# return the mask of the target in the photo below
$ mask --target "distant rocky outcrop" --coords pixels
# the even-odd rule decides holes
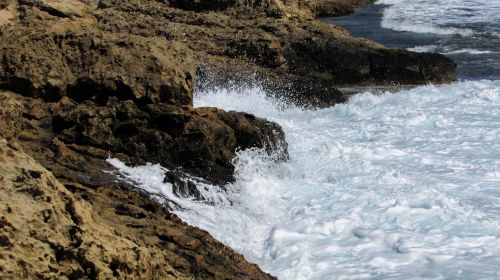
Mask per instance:
[[[311,9],[315,17],[331,17],[342,16],[347,15],[353,13],[355,8],[375,2],[375,0],[320,0],[314,1],[309,2]]]
[[[455,78],[455,65],[453,61],[439,54],[417,53],[399,49],[387,48],[379,44],[363,39],[350,36],[348,32],[340,28],[314,20],[321,5],[345,5],[353,7],[370,1],[282,1],[278,0],[258,1],[219,1],[225,5],[207,9],[183,7],[179,10],[176,1],[167,2],[134,0],[130,1],[102,0],[100,6],[93,14],[97,20],[97,26],[106,31],[164,38],[185,42],[190,49],[194,51],[200,74],[212,78],[208,83],[219,84],[229,81],[244,81],[248,76],[259,77],[259,82],[278,94],[287,93],[287,97],[302,103],[310,103],[322,107],[346,101],[336,87],[367,85],[401,85],[450,82]],[[202,6],[203,1],[180,1],[184,3],[195,3]]]

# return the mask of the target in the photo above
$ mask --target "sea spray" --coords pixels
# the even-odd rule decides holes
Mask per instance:
[[[424,86],[394,94],[375,95],[366,93],[352,97],[348,103],[321,110],[303,110],[297,107],[283,108],[274,104],[260,88],[244,88],[230,92],[212,91],[197,93],[195,106],[215,106],[230,110],[247,111],[280,123],[285,131],[289,146],[290,160],[281,164],[270,160],[257,150],[240,151],[236,163],[236,183],[226,186],[227,192],[215,192],[226,197],[217,203],[209,204],[191,199],[174,198],[183,208],[174,212],[187,222],[204,229],[281,279],[458,279],[494,279],[500,277],[500,140],[500,81],[475,81],[439,86]],[[143,179],[132,178],[142,188],[148,174],[139,169]],[[120,170],[127,168],[113,161]],[[145,169],[161,167],[150,165]],[[126,170],[133,173],[136,168]]]

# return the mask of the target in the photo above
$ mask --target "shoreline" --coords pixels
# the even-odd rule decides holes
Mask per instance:
[[[351,36],[343,29],[316,21],[317,14],[346,13],[355,6],[374,1],[341,1],[341,8],[327,1],[313,1],[307,5],[300,1],[281,2],[277,0],[248,6],[245,1],[174,1],[170,4],[138,0],[123,2],[114,0],[96,1],[32,1],[0,0],[0,52],[3,60],[0,66],[0,127],[1,133],[0,160],[6,163],[0,171],[3,204],[8,206],[0,212],[3,226],[0,230],[1,252],[0,271],[6,278],[68,277],[115,278],[125,275],[131,278],[154,278],[275,279],[202,230],[187,225],[169,210],[115,177],[114,170],[105,160],[113,156],[129,164],[158,163],[175,171],[165,174],[164,180],[176,188],[178,195],[196,196],[195,183],[184,178],[183,172],[198,176],[211,183],[222,185],[233,180],[235,150],[256,147],[265,149],[267,153],[279,152],[278,161],[288,160],[284,131],[277,124],[244,112],[228,112],[215,108],[193,108],[193,92],[197,80],[223,86],[226,81],[245,81],[249,73],[267,82],[267,87],[285,95],[292,101],[324,108],[345,101],[347,95],[338,90],[341,84],[369,84],[371,88],[380,88],[391,82],[420,84],[448,82],[454,79],[456,65],[444,56],[386,48],[379,44]],[[40,252],[45,254],[34,260],[33,255]]]
[[[358,94],[366,92],[370,92],[374,94],[389,92],[392,93],[398,92],[402,90],[406,90],[414,88],[420,86],[424,86],[422,85],[396,85],[392,86],[370,86],[348,87],[342,87],[338,89],[342,92],[342,94],[348,98],[357,94]]]

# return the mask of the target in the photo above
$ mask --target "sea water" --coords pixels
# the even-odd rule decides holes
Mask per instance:
[[[166,198],[180,206],[174,212],[191,225],[205,229],[217,238],[280,279],[500,279],[500,81],[496,79],[474,79],[470,78],[447,85],[429,85],[393,93],[373,94],[368,92],[351,97],[347,103],[320,110],[309,110],[285,105],[272,98],[257,84],[253,86],[212,89],[196,93],[194,106],[213,106],[231,110],[249,112],[276,122],[282,126],[289,146],[290,161],[277,163],[264,153],[256,149],[240,151],[234,162],[236,169],[236,182],[226,186],[227,190],[201,183],[197,186],[206,200],[200,202],[192,198],[180,198],[173,195],[171,185],[163,182],[165,169],[157,164],[129,168],[115,158],[109,160],[128,179],[160,199]],[[385,9],[409,9],[408,5],[421,6],[424,12],[433,3],[456,3],[468,1],[430,1],[385,1]],[[457,36],[469,36],[467,32],[475,28],[466,25],[453,27],[465,31]],[[435,28],[446,28],[446,19],[435,20]],[[399,20],[417,20],[418,16],[408,14]],[[434,24],[431,10],[426,23]],[[485,50],[494,52],[497,45]]]
[[[375,5],[371,5],[358,9],[353,15],[339,18],[325,18],[323,21],[344,27],[354,35],[371,39],[387,46],[403,48],[419,52],[438,52],[450,57],[458,64],[457,75],[459,80],[484,79],[500,80],[500,0],[378,0]]]
[[[283,108],[265,95],[258,87],[229,91],[217,90],[201,93],[196,100],[197,106],[215,106],[227,109],[250,112],[277,122],[283,126],[289,145],[290,161],[276,164],[257,150],[242,151],[235,162],[237,179],[226,194],[215,187],[204,189],[206,198],[217,203],[206,203],[172,197],[171,186],[162,183],[164,174],[159,165],[131,168],[112,162],[146,191],[159,193],[176,200],[184,209],[176,212],[184,221],[202,228],[281,279],[497,279],[500,275],[500,81],[485,81],[464,82],[441,86],[425,86],[393,94],[376,95],[365,93],[352,97],[348,103],[321,110],[305,110],[298,108]]]

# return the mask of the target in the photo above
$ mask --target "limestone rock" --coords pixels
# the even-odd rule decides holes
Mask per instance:
[[[273,279],[273,277],[260,271],[256,265],[247,263],[243,257],[215,240],[207,232],[188,226],[156,202],[123,186],[103,186],[98,189],[90,189],[78,184],[60,181],[23,151],[17,143],[0,138],[0,279],[81,279]]]
[[[35,7],[52,15],[60,17],[83,17],[96,7],[97,1],[93,0],[79,1],[81,0],[19,0],[19,4]]]
[[[270,154],[275,154],[277,160],[285,160],[288,156],[284,133],[279,125],[246,113],[228,112],[214,108],[201,108],[191,109],[165,104],[138,105],[131,100],[121,100],[112,96],[105,104],[99,105],[89,100],[79,103],[67,97],[62,98],[59,102],[46,103],[39,99],[24,97],[8,92],[0,92],[0,99],[5,105],[0,111],[0,125],[5,125],[0,128],[13,138],[20,137],[34,144],[31,148],[49,168],[60,163],[72,170],[51,168],[58,176],[71,177],[74,172],[97,174],[103,169],[102,163],[109,156],[115,156],[133,164],[142,164],[147,162],[160,163],[164,166],[174,168],[180,166],[188,173],[200,176],[213,183],[224,184],[233,180],[233,167],[231,163],[237,149],[263,148]]]
[[[369,4],[374,2],[374,0],[320,0],[316,1],[308,1],[309,6],[313,13],[315,17],[329,17],[342,16],[347,15],[353,13],[355,8],[361,6]]]
[[[0,278],[89,278],[268,279],[273,278],[202,231],[188,226],[144,194],[131,191],[128,185],[117,182],[105,160],[111,155],[131,164],[157,163],[202,177],[217,185],[232,181],[234,167],[231,163],[237,149],[260,148],[282,161],[288,157],[284,134],[279,125],[246,113],[225,111],[214,108],[193,108],[195,65],[210,61],[221,81],[244,79],[255,74],[295,102],[306,100],[314,105],[327,106],[346,100],[335,87],[342,85],[445,82],[453,80],[455,64],[439,54],[417,54],[402,50],[390,49],[366,40],[351,37],[345,30],[315,21],[319,9],[318,0],[215,0],[169,0],[159,1],[137,0],[0,0],[0,136],[10,141],[0,140]],[[180,196],[198,196],[192,185],[179,183],[169,174],[166,179],[174,182],[176,194]],[[201,66],[199,73],[211,70]]]
[[[109,96],[116,96],[123,100],[131,100],[142,104],[163,102],[174,105],[192,105],[192,86],[194,78],[194,63],[189,52],[180,43],[154,38],[141,38],[136,36],[122,35],[83,30],[79,32],[53,33],[40,30],[13,28],[1,37],[3,41],[0,47],[3,62],[0,68],[0,86],[27,96],[40,97],[48,101],[57,101],[64,96],[68,96],[79,102],[90,99],[104,104]]]
[[[349,86],[442,83],[454,80],[456,64],[446,57],[438,54],[419,54],[399,49],[387,48],[379,44],[364,39],[351,37],[348,32],[340,28],[314,20],[312,8],[321,1],[263,1],[248,13],[249,4],[236,4],[222,11],[200,12],[184,11],[156,1],[129,1],[125,4],[116,0],[104,0],[106,9],[94,11],[98,27],[107,31],[149,36],[165,36],[172,40],[187,42],[189,47],[197,54],[197,61],[201,62],[198,66],[204,76],[215,76],[220,81],[245,81],[246,77],[261,76],[260,82],[272,84],[269,88],[278,88],[277,93],[285,92],[285,98],[291,96],[300,103],[318,103],[322,106],[329,106],[346,100],[335,88]],[[267,4],[279,7],[288,16],[283,16],[278,19],[266,16],[265,11],[258,16],[259,9]],[[351,7],[364,3],[364,1],[339,1],[331,3],[343,3]],[[215,66],[210,68],[204,67],[206,62]],[[109,18],[121,19],[109,22]],[[145,29],[150,32],[145,34]]]
[[[16,8],[17,4],[16,1],[12,0],[0,0],[0,27],[4,26],[11,23],[16,16]]]

